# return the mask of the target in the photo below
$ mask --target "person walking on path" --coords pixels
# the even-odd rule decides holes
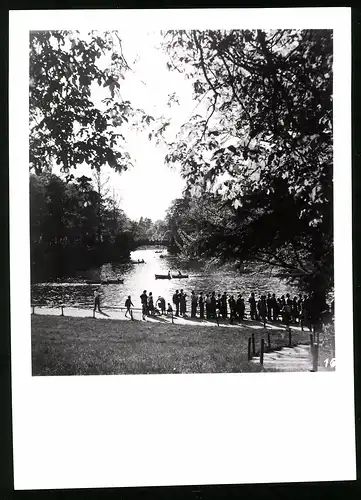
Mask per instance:
[[[125,311],[125,316],[126,318],[129,312],[130,317],[132,317],[132,314],[131,307],[135,307],[134,306],[131,300],[131,296],[129,295],[125,302],[126,312]]]
[[[220,312],[221,312],[223,320],[224,319],[226,319],[228,314],[227,313],[227,296],[226,292],[224,292],[221,298],[221,308]]]
[[[180,301],[180,297],[179,292],[177,289],[176,291],[173,295],[172,301],[176,308],[176,312],[175,315],[178,316],[179,316]]]
[[[148,313],[148,299],[147,292],[145,289],[140,297],[142,306],[142,317],[144,321],[145,319],[145,318]]]
[[[158,298],[157,305],[159,308],[161,312],[161,315],[164,315],[165,313],[166,307],[166,303],[164,298],[160,296]]]
[[[216,317],[217,311],[216,313],[217,305],[217,301],[215,295],[215,291],[213,291],[211,295],[210,302],[211,300],[211,306],[210,310],[211,318],[216,319]]]
[[[191,296],[191,317],[194,318],[196,317],[196,313],[198,300],[194,290],[193,289]]]
[[[199,297],[198,303],[199,301],[199,305],[200,319],[204,319],[204,301],[203,294],[201,291]]]
[[[267,311],[267,307],[266,296],[264,295],[262,295],[259,300],[258,305],[259,316],[261,320],[264,324],[266,323]]]
[[[150,315],[153,315],[154,313],[154,301],[153,297],[152,292],[149,293],[148,302],[148,310]]]
[[[277,321],[279,313],[277,300],[275,294],[276,293],[273,293],[271,299],[272,315],[272,319],[275,323]]]
[[[272,298],[270,293],[268,293],[267,300],[267,318],[269,322],[272,320],[272,302],[273,304]]]
[[[186,304],[185,293],[183,292],[183,288],[182,290],[181,288],[180,293],[179,299],[180,303],[180,315],[183,316],[185,315],[186,311]]]
[[[236,312],[236,302],[233,295],[229,298],[230,316],[230,324],[233,324],[234,320],[237,319]]]
[[[212,309],[211,299],[209,295],[210,294],[206,294],[205,305],[206,303],[206,316],[207,320],[211,319],[211,307]]]
[[[249,300],[248,299],[250,306],[250,316],[251,320],[256,320],[257,316],[257,307],[254,292],[251,292],[251,294]]]
[[[94,314],[97,308],[98,310],[99,314],[100,313],[102,312],[100,308],[100,295],[98,290],[95,290],[94,293]]]

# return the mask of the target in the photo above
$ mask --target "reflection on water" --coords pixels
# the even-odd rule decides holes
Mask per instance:
[[[76,306],[93,304],[94,289],[100,291],[102,306],[123,306],[127,296],[131,294],[134,307],[141,307],[140,298],[142,291],[152,292],[155,299],[160,295],[170,302],[174,292],[182,288],[190,296],[192,290],[205,293],[213,291],[217,293],[243,293],[246,299],[252,290],[257,294],[262,293],[275,293],[279,295],[297,292],[270,272],[261,272],[257,271],[244,274],[240,274],[235,271],[225,271],[221,269],[206,270],[196,262],[189,264],[180,263],[175,257],[168,256],[165,248],[161,254],[155,252],[155,248],[145,247],[132,252],[131,261],[144,260],[144,264],[129,264],[109,263],[86,273],[86,279],[102,279],[124,277],[124,284],[96,285],[88,285],[74,278],[64,279],[62,283],[45,283],[32,286],[32,303],[46,305],[58,305],[62,303]],[[189,279],[155,280],[155,274],[167,274],[169,270],[174,274],[180,271],[189,274]]]

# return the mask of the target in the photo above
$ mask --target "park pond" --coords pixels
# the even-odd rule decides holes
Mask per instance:
[[[144,247],[136,250],[131,254],[131,261],[136,262],[144,260],[144,263],[130,263],[126,264],[114,263],[105,264],[99,268],[80,273],[75,277],[59,279],[55,282],[34,284],[31,288],[31,298],[32,304],[43,305],[57,305],[88,306],[93,304],[95,290],[99,291],[101,298],[101,304],[106,307],[123,306],[127,296],[131,295],[134,307],[140,307],[140,296],[143,291],[152,292],[154,297],[163,296],[167,302],[171,302],[171,297],[176,290],[183,289],[189,298],[192,291],[206,293],[211,292],[232,294],[241,293],[246,299],[253,290],[257,296],[262,293],[276,293],[277,296],[288,293],[294,295],[299,292],[276,276],[276,270],[261,270],[257,265],[251,266],[240,272],[228,267],[206,266],[198,262],[183,262],[176,257],[168,255],[166,248]],[[106,284],[96,285],[86,284],[84,280],[96,280],[115,279],[119,277],[125,279],[122,284]],[[169,270],[173,274],[180,272],[189,276],[185,279],[155,279],[155,274],[167,274]]]

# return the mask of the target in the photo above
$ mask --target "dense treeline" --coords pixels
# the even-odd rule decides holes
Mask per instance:
[[[129,258],[130,252],[134,245],[132,223],[118,206],[115,200],[107,197],[98,192],[93,186],[92,179],[82,176],[71,182],[66,182],[53,173],[44,173],[38,176],[30,175],[30,182],[31,252],[32,274],[33,282],[65,276],[70,276],[76,271],[80,271],[110,261],[119,261]]]

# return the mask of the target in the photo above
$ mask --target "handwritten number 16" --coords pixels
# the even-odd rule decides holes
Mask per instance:
[[[330,361],[329,358],[326,358],[324,361],[326,369],[329,365],[330,368],[334,368],[336,365],[336,358],[332,358]]]

